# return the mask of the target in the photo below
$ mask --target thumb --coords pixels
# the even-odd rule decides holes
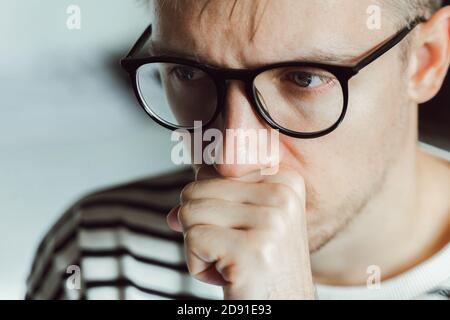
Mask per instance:
[[[299,173],[292,169],[285,167],[280,168],[278,173],[274,175],[269,175],[264,177],[263,181],[267,183],[278,183],[283,184],[291,188],[297,195],[301,200],[304,206],[306,199],[306,188],[304,179]]]

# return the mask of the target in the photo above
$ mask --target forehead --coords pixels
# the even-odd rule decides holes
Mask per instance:
[[[175,52],[199,56],[210,63],[232,67],[247,67],[286,60],[314,57],[317,53],[341,56],[343,61],[362,53],[382,39],[386,33],[381,30],[375,32],[367,28],[368,7],[375,2],[371,0],[266,0],[165,0],[156,0],[154,32],[152,36],[152,44],[156,51],[162,48]]]

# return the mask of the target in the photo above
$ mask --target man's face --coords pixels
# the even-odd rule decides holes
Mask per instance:
[[[357,0],[304,1],[294,0],[260,1],[208,1],[181,1],[176,11],[171,5],[157,6],[152,42],[156,49],[164,48],[191,56],[198,56],[214,65],[227,68],[252,68],[267,64],[284,61],[302,60],[344,64],[352,58],[358,57],[396,32],[388,17],[382,17],[381,30],[369,30],[367,26],[367,8],[374,2],[369,0]],[[358,213],[376,197],[389,177],[392,165],[415,135],[415,109],[408,103],[399,48],[396,48],[369,66],[349,82],[350,95],[347,115],[340,127],[329,135],[314,140],[303,140],[280,135],[280,165],[290,167],[298,171],[305,179],[309,243],[311,251],[315,251],[326,243]],[[242,83],[233,80],[229,84],[225,111],[217,122],[220,129],[253,129],[270,128],[255,113],[246,94]],[[217,165],[217,169],[222,175],[237,177],[257,168],[258,166],[236,165]],[[332,61],[323,59],[323,54],[334,57]],[[382,8],[382,12],[387,15],[388,8]]]

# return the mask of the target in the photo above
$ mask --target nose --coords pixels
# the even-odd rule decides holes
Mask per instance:
[[[258,115],[254,109],[246,93],[245,86],[242,82],[236,81],[229,81],[227,84],[227,93],[225,98],[223,111],[218,119],[216,124],[223,136],[223,142],[216,158],[219,159],[214,166],[216,170],[221,176],[237,178],[254,171],[267,169],[275,164],[268,159],[273,160],[274,156],[278,156],[278,141],[273,141],[273,130]]]

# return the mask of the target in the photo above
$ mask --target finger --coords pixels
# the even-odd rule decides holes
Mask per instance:
[[[281,183],[286,185],[292,188],[302,199],[305,198],[305,189],[304,180],[302,176],[296,171],[290,168],[286,167],[281,167],[276,174],[272,175],[266,175],[262,174],[261,170],[256,170],[249,173],[243,176],[238,178],[234,178],[228,177],[222,179],[226,179],[244,182],[258,182]],[[221,177],[212,165],[207,166],[203,166],[199,168],[196,173],[196,181],[210,179],[221,178]]]
[[[213,264],[220,263],[221,269],[217,272],[220,272],[232,261],[236,260],[234,256],[237,252],[236,248],[242,247],[245,242],[245,238],[244,231],[223,228],[216,226],[197,226],[188,229],[184,236],[186,259],[189,272],[195,278],[204,282],[208,282],[208,276],[212,275],[206,272]],[[225,281],[229,281],[226,278],[227,275],[222,274]]]
[[[167,223],[171,230],[178,232],[182,232],[183,228],[178,219],[178,213],[180,206],[177,206],[172,209],[171,209],[166,218]]]
[[[257,170],[249,173],[243,176],[238,178],[228,177],[223,177],[218,173],[213,165],[206,165],[197,169],[196,174],[196,180],[204,180],[209,179],[220,178],[240,181],[247,182],[258,182],[260,181],[264,178],[261,174],[260,170]]]
[[[213,199],[205,199],[201,200],[192,200],[185,203],[178,211],[178,219],[184,231],[196,225],[213,225],[222,227],[246,230],[256,228],[263,228],[269,223],[273,224],[277,223],[275,215],[274,208],[257,206],[252,204],[242,204],[223,200]]]
[[[251,183],[221,178],[223,179],[215,179],[203,180],[190,183],[182,190],[180,200],[182,205],[188,201],[192,200],[209,199],[217,199],[241,203],[265,206],[277,206],[282,204],[280,199],[271,195],[280,191],[281,187],[273,183]],[[285,186],[284,185],[284,189],[291,189]]]

